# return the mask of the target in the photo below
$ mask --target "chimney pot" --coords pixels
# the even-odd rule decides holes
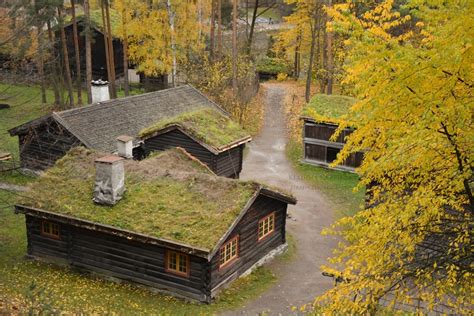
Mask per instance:
[[[119,156],[125,158],[129,159],[133,158],[133,137],[125,135],[120,135],[122,136],[117,137],[117,151]]]
[[[93,80],[92,79],[91,83],[92,103],[96,103],[110,100],[109,88],[108,85],[109,85],[108,81],[104,81],[100,79],[95,81]]]
[[[123,158],[113,155],[109,155],[95,160],[96,172],[95,186],[93,200],[97,203],[107,205],[115,205],[122,197],[125,187],[124,183],[125,181]]]

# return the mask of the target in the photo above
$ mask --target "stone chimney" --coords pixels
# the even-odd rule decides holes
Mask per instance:
[[[95,81],[93,79],[91,82],[92,102],[92,103],[96,103],[110,100],[109,88],[108,85],[109,85],[108,81],[104,81],[100,79]]]
[[[96,172],[94,194],[93,201],[99,204],[110,205],[115,205],[122,197],[122,195],[125,190],[124,179],[125,181],[123,158],[114,155],[110,155],[95,160]]]
[[[122,135],[117,138],[117,152],[119,156],[124,158],[129,159],[133,158],[133,137],[125,135]]]

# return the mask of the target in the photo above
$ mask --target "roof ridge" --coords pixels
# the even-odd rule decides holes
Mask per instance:
[[[126,101],[132,99],[132,100],[137,99],[141,97],[148,96],[154,94],[161,94],[168,91],[182,89],[186,87],[191,87],[191,86],[187,84],[181,86],[173,87],[161,90],[149,92],[141,94],[128,96],[120,98],[112,99],[105,101],[90,104],[83,106],[56,112],[59,115],[80,110],[84,110],[89,109],[93,107],[102,106],[118,101]],[[193,88],[196,90],[194,87]]]

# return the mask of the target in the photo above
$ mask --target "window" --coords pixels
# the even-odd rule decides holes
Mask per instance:
[[[47,221],[42,221],[41,230],[41,235],[52,238],[57,239],[61,238],[60,237],[59,232],[59,226],[58,224]]]
[[[166,270],[167,271],[176,274],[184,276],[189,276],[189,259],[188,255],[181,253],[173,251],[167,251]]]
[[[274,212],[260,220],[258,224],[258,240],[260,240],[271,234],[274,230],[275,226],[275,214]]]
[[[220,248],[220,267],[226,265],[234,259],[238,257],[238,236],[236,236],[226,243]]]

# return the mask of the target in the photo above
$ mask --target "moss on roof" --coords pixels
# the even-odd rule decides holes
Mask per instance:
[[[22,197],[16,203],[103,224],[155,237],[176,241],[200,248],[211,250],[230,227],[254,193],[259,189],[259,185],[253,182],[247,182],[215,176],[209,169],[186,153],[181,148],[160,153],[142,161],[124,161],[126,190],[122,199],[114,206],[103,206],[92,202],[95,176],[94,160],[104,154],[80,147],[73,149],[35,182],[31,184],[28,196]]]
[[[184,129],[194,137],[204,143],[218,150],[234,142],[250,136],[240,125],[224,115],[213,109],[205,108],[190,112],[184,113],[174,117],[164,119],[149,127],[144,129],[140,133],[140,137],[146,138],[163,129],[170,126],[176,125]]]
[[[357,102],[355,98],[348,96],[336,95],[316,94],[310,101],[303,109],[302,114],[303,117],[309,117],[317,121],[339,124],[344,119],[350,108],[353,104]]]

